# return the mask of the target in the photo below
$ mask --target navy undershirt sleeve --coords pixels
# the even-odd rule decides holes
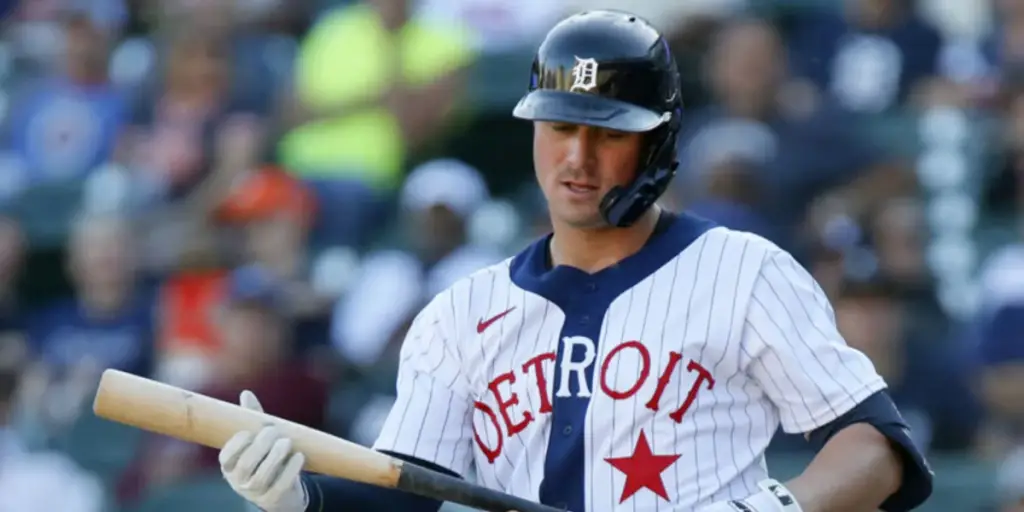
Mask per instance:
[[[845,414],[809,434],[808,440],[819,450],[839,431],[851,425],[859,423],[867,423],[873,426],[888,439],[903,463],[902,484],[898,491],[887,499],[880,508],[886,512],[907,512],[919,506],[932,494],[934,474],[921,450],[916,446],[909,433],[909,429],[886,390],[881,390],[870,396]]]

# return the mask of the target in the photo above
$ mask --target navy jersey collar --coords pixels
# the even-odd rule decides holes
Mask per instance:
[[[631,288],[669,262],[703,234],[716,225],[711,221],[688,213],[676,214],[664,213],[655,232],[641,250],[611,266],[592,274],[576,268],[563,265],[552,268],[548,265],[549,245],[553,235],[549,234],[536,241],[515,257],[510,266],[510,278],[520,288],[539,295],[556,304],[564,309],[574,296],[582,292],[593,293],[599,291],[601,296],[614,298]]]

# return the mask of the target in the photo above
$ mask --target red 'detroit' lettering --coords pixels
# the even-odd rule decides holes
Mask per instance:
[[[488,390],[492,395],[497,412],[491,405],[478,401],[474,403],[475,409],[483,413],[485,422],[490,421],[494,435],[487,435],[488,443],[481,438],[475,422],[473,428],[474,438],[485,458],[492,463],[500,456],[506,436],[511,437],[523,432],[535,419],[535,414],[550,414],[552,410],[552,399],[549,395],[545,362],[555,363],[556,353],[546,352],[530,358],[518,370],[512,370],[498,375],[488,383]],[[637,339],[620,343],[609,351],[599,367],[598,381],[603,393],[613,400],[623,400],[632,398],[641,390],[651,373],[651,355],[647,347]],[[716,381],[708,370],[695,361],[689,360],[686,366],[687,374],[696,374],[683,401],[668,417],[673,421],[680,424],[702,389],[712,390]],[[635,351],[641,360],[635,383],[623,389],[615,389],[608,381],[608,372],[612,362],[628,350]],[[663,396],[683,358],[679,352],[670,352],[665,366],[658,374],[658,378],[654,391],[644,405],[652,411],[659,411]],[[538,390],[539,408],[535,411],[523,411],[521,418],[513,418],[513,408],[521,403],[519,395],[512,389],[517,380],[517,373],[528,380],[526,386],[533,385]]]

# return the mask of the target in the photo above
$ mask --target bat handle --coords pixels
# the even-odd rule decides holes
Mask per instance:
[[[421,495],[435,498],[444,501],[449,501],[473,507],[490,512],[568,512],[563,509],[541,504],[473,484],[461,479],[439,473],[411,464],[403,464],[397,487],[399,489]]]

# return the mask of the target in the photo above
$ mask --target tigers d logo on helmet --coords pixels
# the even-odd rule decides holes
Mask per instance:
[[[597,86],[597,78],[598,64],[596,59],[590,58],[585,59],[575,56],[575,64],[572,70],[573,83],[569,91],[583,91],[588,92]]]

